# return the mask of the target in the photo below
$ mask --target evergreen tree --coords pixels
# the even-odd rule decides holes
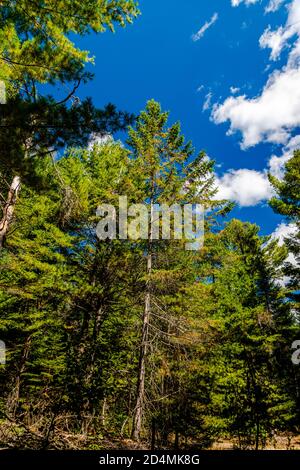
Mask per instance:
[[[294,227],[293,234],[288,235],[284,240],[287,248],[287,252],[293,256],[293,262],[286,259],[284,266],[284,273],[286,277],[286,293],[292,312],[294,320],[294,333],[290,340],[290,345],[299,338],[299,323],[300,301],[300,150],[294,152],[293,157],[286,163],[284,175],[282,181],[271,175],[268,176],[276,194],[270,201],[270,205],[276,213],[281,215]],[[300,397],[299,393],[300,379],[298,368],[291,365],[289,369],[287,389],[296,402],[296,416],[295,425],[299,430],[300,408]]]
[[[36,83],[54,83],[58,81],[62,83],[75,82],[71,89],[66,87],[69,96],[73,96],[80,82],[91,76],[84,70],[85,64],[93,61],[88,52],[80,50],[70,39],[70,33],[85,35],[92,31],[99,33],[108,28],[113,31],[115,25],[124,26],[139,14],[135,0],[111,0],[103,2],[102,0],[91,0],[87,2],[81,2],[77,0],[19,0],[15,2],[9,2],[5,0],[0,3],[0,59],[2,63],[0,79],[5,80],[8,88],[13,92],[25,87],[25,93],[35,97],[37,92]]]
[[[233,220],[218,237],[221,243],[220,256],[213,274],[212,294],[215,301],[215,312],[213,316],[217,323],[218,343],[212,353],[212,368],[210,373],[213,379],[210,407],[212,413],[211,424],[215,425],[216,429],[237,438],[239,446],[253,446],[257,449],[265,445],[266,439],[274,429],[287,428],[293,417],[294,404],[286,389],[286,375],[282,373],[282,367],[289,368],[290,361],[289,352],[289,339],[292,333],[293,325],[289,305],[286,304],[282,290],[278,283],[280,276],[280,267],[286,255],[285,247],[280,248],[276,242],[266,245],[266,238],[258,236],[258,227]]]
[[[276,194],[270,201],[270,205],[276,213],[283,215],[289,222],[295,224],[296,228],[296,233],[286,238],[285,242],[289,252],[294,256],[295,263],[286,262],[285,267],[285,273],[289,280],[288,285],[290,298],[293,302],[294,307],[299,314],[300,264],[300,151],[295,151],[294,156],[286,163],[283,180],[279,180],[270,174],[269,177]]]
[[[146,399],[147,365],[148,360],[151,329],[161,333],[162,338],[171,334],[168,320],[171,308],[168,304],[171,289],[174,297],[184,281],[187,269],[180,274],[181,259],[180,250],[184,250],[183,245],[175,241],[173,250],[169,251],[168,244],[155,242],[153,235],[154,225],[152,210],[155,204],[171,206],[178,203],[181,208],[184,204],[202,204],[204,208],[216,205],[212,200],[214,194],[213,163],[206,158],[204,152],[194,157],[194,150],[190,142],[186,142],[180,132],[180,126],[178,122],[169,128],[167,127],[168,113],[162,112],[159,104],[154,101],[150,101],[137,120],[136,129],[130,129],[128,142],[132,155],[132,163],[134,175],[132,182],[136,201],[148,204],[150,208],[150,221],[149,234],[144,249],[146,261],[144,296],[144,309],[142,317],[142,324],[137,393],[133,424],[132,437],[137,440],[141,438],[143,417],[145,413]],[[157,326],[155,322],[155,316],[163,313],[167,322],[168,333],[163,333],[165,326]],[[176,255],[176,261],[171,261],[174,248]],[[190,265],[194,261],[186,257],[185,261]],[[173,225],[173,236],[176,240],[176,232]],[[177,218],[175,212],[172,217]]]

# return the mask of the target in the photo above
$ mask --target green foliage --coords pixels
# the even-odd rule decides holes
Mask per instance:
[[[86,66],[94,62],[88,51],[82,51],[71,41],[74,34],[100,33],[131,22],[139,13],[135,0],[2,0],[0,4],[0,78],[7,86],[8,103],[0,108],[0,192],[4,202],[12,177],[19,175],[22,185],[0,254],[0,337],[7,346],[7,365],[0,368],[0,425],[5,427],[7,417],[14,427],[14,444],[22,448],[65,447],[64,433],[89,437],[88,447],[103,448],[102,437],[130,437],[139,388],[142,351],[145,355],[145,388],[143,395],[143,436],[159,447],[208,446],[214,439],[228,437],[240,448],[263,448],[273,432],[299,431],[300,406],[298,370],[291,364],[290,347],[299,332],[299,267],[285,261],[289,252],[299,261],[299,215],[300,151],[287,163],[284,179],[269,178],[277,195],[269,202],[274,210],[296,224],[297,233],[287,239],[284,247],[266,237],[260,237],[258,226],[233,220],[221,231],[218,217],[229,212],[231,204],[215,200],[214,163],[203,152],[197,153],[181,133],[180,124],[168,125],[169,115],[152,99],[137,118],[110,105],[101,110],[95,108],[89,98],[81,102],[75,94],[81,83],[91,78]],[[118,204],[119,195],[127,195],[130,203],[202,204],[206,211],[205,247],[195,252],[184,251],[185,240],[99,240],[96,235],[96,209],[102,203]],[[91,137],[99,138],[131,126],[126,146],[112,140],[91,144]],[[51,96],[41,97],[42,84],[59,84],[65,89],[66,96],[58,102]],[[141,336],[141,326],[146,298],[151,300],[145,338]],[[290,278],[287,288],[283,286],[283,276]]]
[[[135,0],[91,0],[83,2],[71,0],[31,0],[9,1],[5,0],[0,2],[0,79],[6,86],[7,104],[0,109],[0,191],[3,178],[10,180],[13,175],[18,174],[27,185],[36,186],[34,164],[31,160],[59,151],[67,146],[86,146],[93,133],[100,135],[112,134],[125,128],[135,120],[131,114],[119,111],[111,103],[103,109],[96,109],[90,98],[81,101],[76,93],[80,85],[93,77],[86,69],[87,65],[93,61],[88,52],[80,50],[71,40],[71,36],[105,32],[107,28],[114,32],[114,25],[124,26],[132,21],[139,13]],[[63,89],[63,96],[59,100],[49,96],[43,96],[43,84],[60,85],[59,97]]]
[[[294,152],[294,156],[285,165],[285,172],[283,180],[280,180],[269,174],[269,178],[276,193],[277,193],[277,197],[273,197],[270,202],[270,204],[274,211],[288,218],[289,220],[299,222],[300,214],[300,150]]]
[[[61,158],[44,157],[30,159],[29,169],[16,206],[15,217],[0,255],[0,336],[7,346],[7,365],[0,370],[1,413],[17,423],[38,423],[44,446],[48,445],[51,422],[60,423],[51,432],[81,433],[91,437],[93,448],[103,446],[97,440],[99,436],[129,437],[136,400],[141,341],[141,319],[144,307],[146,286],[151,286],[151,313],[147,343],[143,437],[156,442],[157,447],[178,447],[196,445],[204,449],[217,438],[228,437],[240,448],[262,448],[274,431],[297,430],[299,425],[298,376],[290,360],[290,347],[298,329],[291,303],[286,300],[286,289],[279,282],[285,274],[286,247],[267,237],[260,237],[258,226],[233,220],[219,231],[215,220],[227,205],[215,199],[213,164],[203,153],[196,155],[190,143],[185,142],[178,124],[168,126],[168,113],[162,112],[158,103],[150,101],[130,130],[127,147],[111,139],[83,148],[68,148]],[[185,240],[136,241],[132,240],[99,240],[96,235],[96,209],[102,203],[118,204],[119,196],[128,194],[129,203],[201,203],[210,213],[204,248],[194,252],[184,251]],[[146,263],[150,249],[152,258],[152,272],[147,274]]]
[[[214,276],[213,290],[215,298],[215,308],[214,317],[218,321],[219,343],[215,350],[213,359],[214,381],[212,396],[212,412],[216,408],[218,417],[222,417],[224,430],[237,438],[240,446],[254,445],[258,447],[265,444],[265,440],[274,429],[285,428],[293,418],[293,401],[289,396],[284,373],[280,373],[280,367],[290,368],[290,356],[284,353],[290,347],[293,327],[293,323],[289,308],[276,281],[280,278],[278,269],[286,255],[286,250],[275,243],[264,245],[264,239],[258,236],[258,227],[233,220],[220,235],[220,242],[225,245],[227,254],[221,250],[222,258]]]
[[[300,256],[300,151],[296,151],[291,159],[286,163],[284,176],[282,180],[279,180],[270,175],[269,177],[277,196],[271,199],[270,204],[274,211],[284,216],[290,222],[294,223],[296,229],[294,233],[285,238],[285,243],[289,253],[294,255],[295,263],[286,262],[284,272],[288,279],[289,297],[293,303],[295,311],[299,316],[300,290],[300,270],[299,266]]]
[[[114,31],[114,25],[124,26],[139,14],[135,0],[91,0],[83,2],[76,0],[20,0],[11,2],[4,0],[0,2],[0,59],[2,63],[0,78],[11,84],[12,90],[20,90],[24,83],[31,82],[48,83],[76,81],[87,78],[88,74],[84,70],[85,64],[93,61],[87,51],[82,51],[74,44],[70,38],[71,33],[83,35],[93,31],[97,33],[102,32],[107,28]]]

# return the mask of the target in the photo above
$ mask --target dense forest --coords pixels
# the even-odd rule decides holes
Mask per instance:
[[[91,99],[80,100],[80,89],[92,76],[87,67],[93,59],[73,43],[69,37],[124,27],[140,14],[135,0],[28,0],[4,1],[0,2],[0,79],[6,87],[6,103],[0,105],[0,339],[6,347],[6,363],[0,366],[0,443],[3,448],[60,449],[101,449],[109,446],[162,449],[196,447],[206,449],[219,439],[227,439],[240,449],[262,449],[278,435],[300,435],[300,367],[292,359],[292,344],[300,338],[299,312],[300,266],[287,260],[290,253],[298,263],[300,246],[300,150],[287,162],[282,180],[269,176],[275,194],[270,203],[273,210],[295,225],[295,233],[281,244],[274,238],[260,236],[259,226],[230,218],[232,203],[218,200],[213,161],[184,138],[179,124],[154,99],[145,104],[145,108],[138,117],[109,103],[103,110],[96,108]],[[127,195],[129,203],[200,204],[205,208],[205,246],[196,251],[185,251],[185,239],[152,240],[150,236],[142,240],[98,239],[96,229],[99,218],[96,213],[100,204],[117,205],[121,195]],[[62,87],[66,94],[61,98],[43,92],[47,85]],[[122,131],[122,142],[113,137]]]

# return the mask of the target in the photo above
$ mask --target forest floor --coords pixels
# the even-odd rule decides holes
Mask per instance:
[[[45,434],[40,432],[37,427],[27,427],[5,420],[0,420],[0,450],[7,449],[36,449],[81,450],[151,450],[148,442],[138,443],[130,439],[113,438],[112,436],[102,437],[83,434],[69,433],[57,428],[54,432],[49,432],[45,438]],[[264,450],[300,450],[300,435],[294,435],[290,433],[276,435],[268,441]],[[234,450],[238,449],[237,442],[229,439],[220,439],[205,449],[219,451]],[[180,451],[190,449],[199,450],[199,443],[192,442],[179,449]],[[173,446],[170,442],[170,446],[164,448],[164,450],[174,450]],[[156,450],[163,449],[158,446]]]

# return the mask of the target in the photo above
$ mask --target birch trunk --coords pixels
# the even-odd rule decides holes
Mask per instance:
[[[19,176],[15,176],[10,187],[7,199],[3,209],[3,215],[2,219],[0,223],[0,251],[4,245],[5,239],[10,228],[13,218],[16,203],[18,195],[20,188],[21,181]]]

